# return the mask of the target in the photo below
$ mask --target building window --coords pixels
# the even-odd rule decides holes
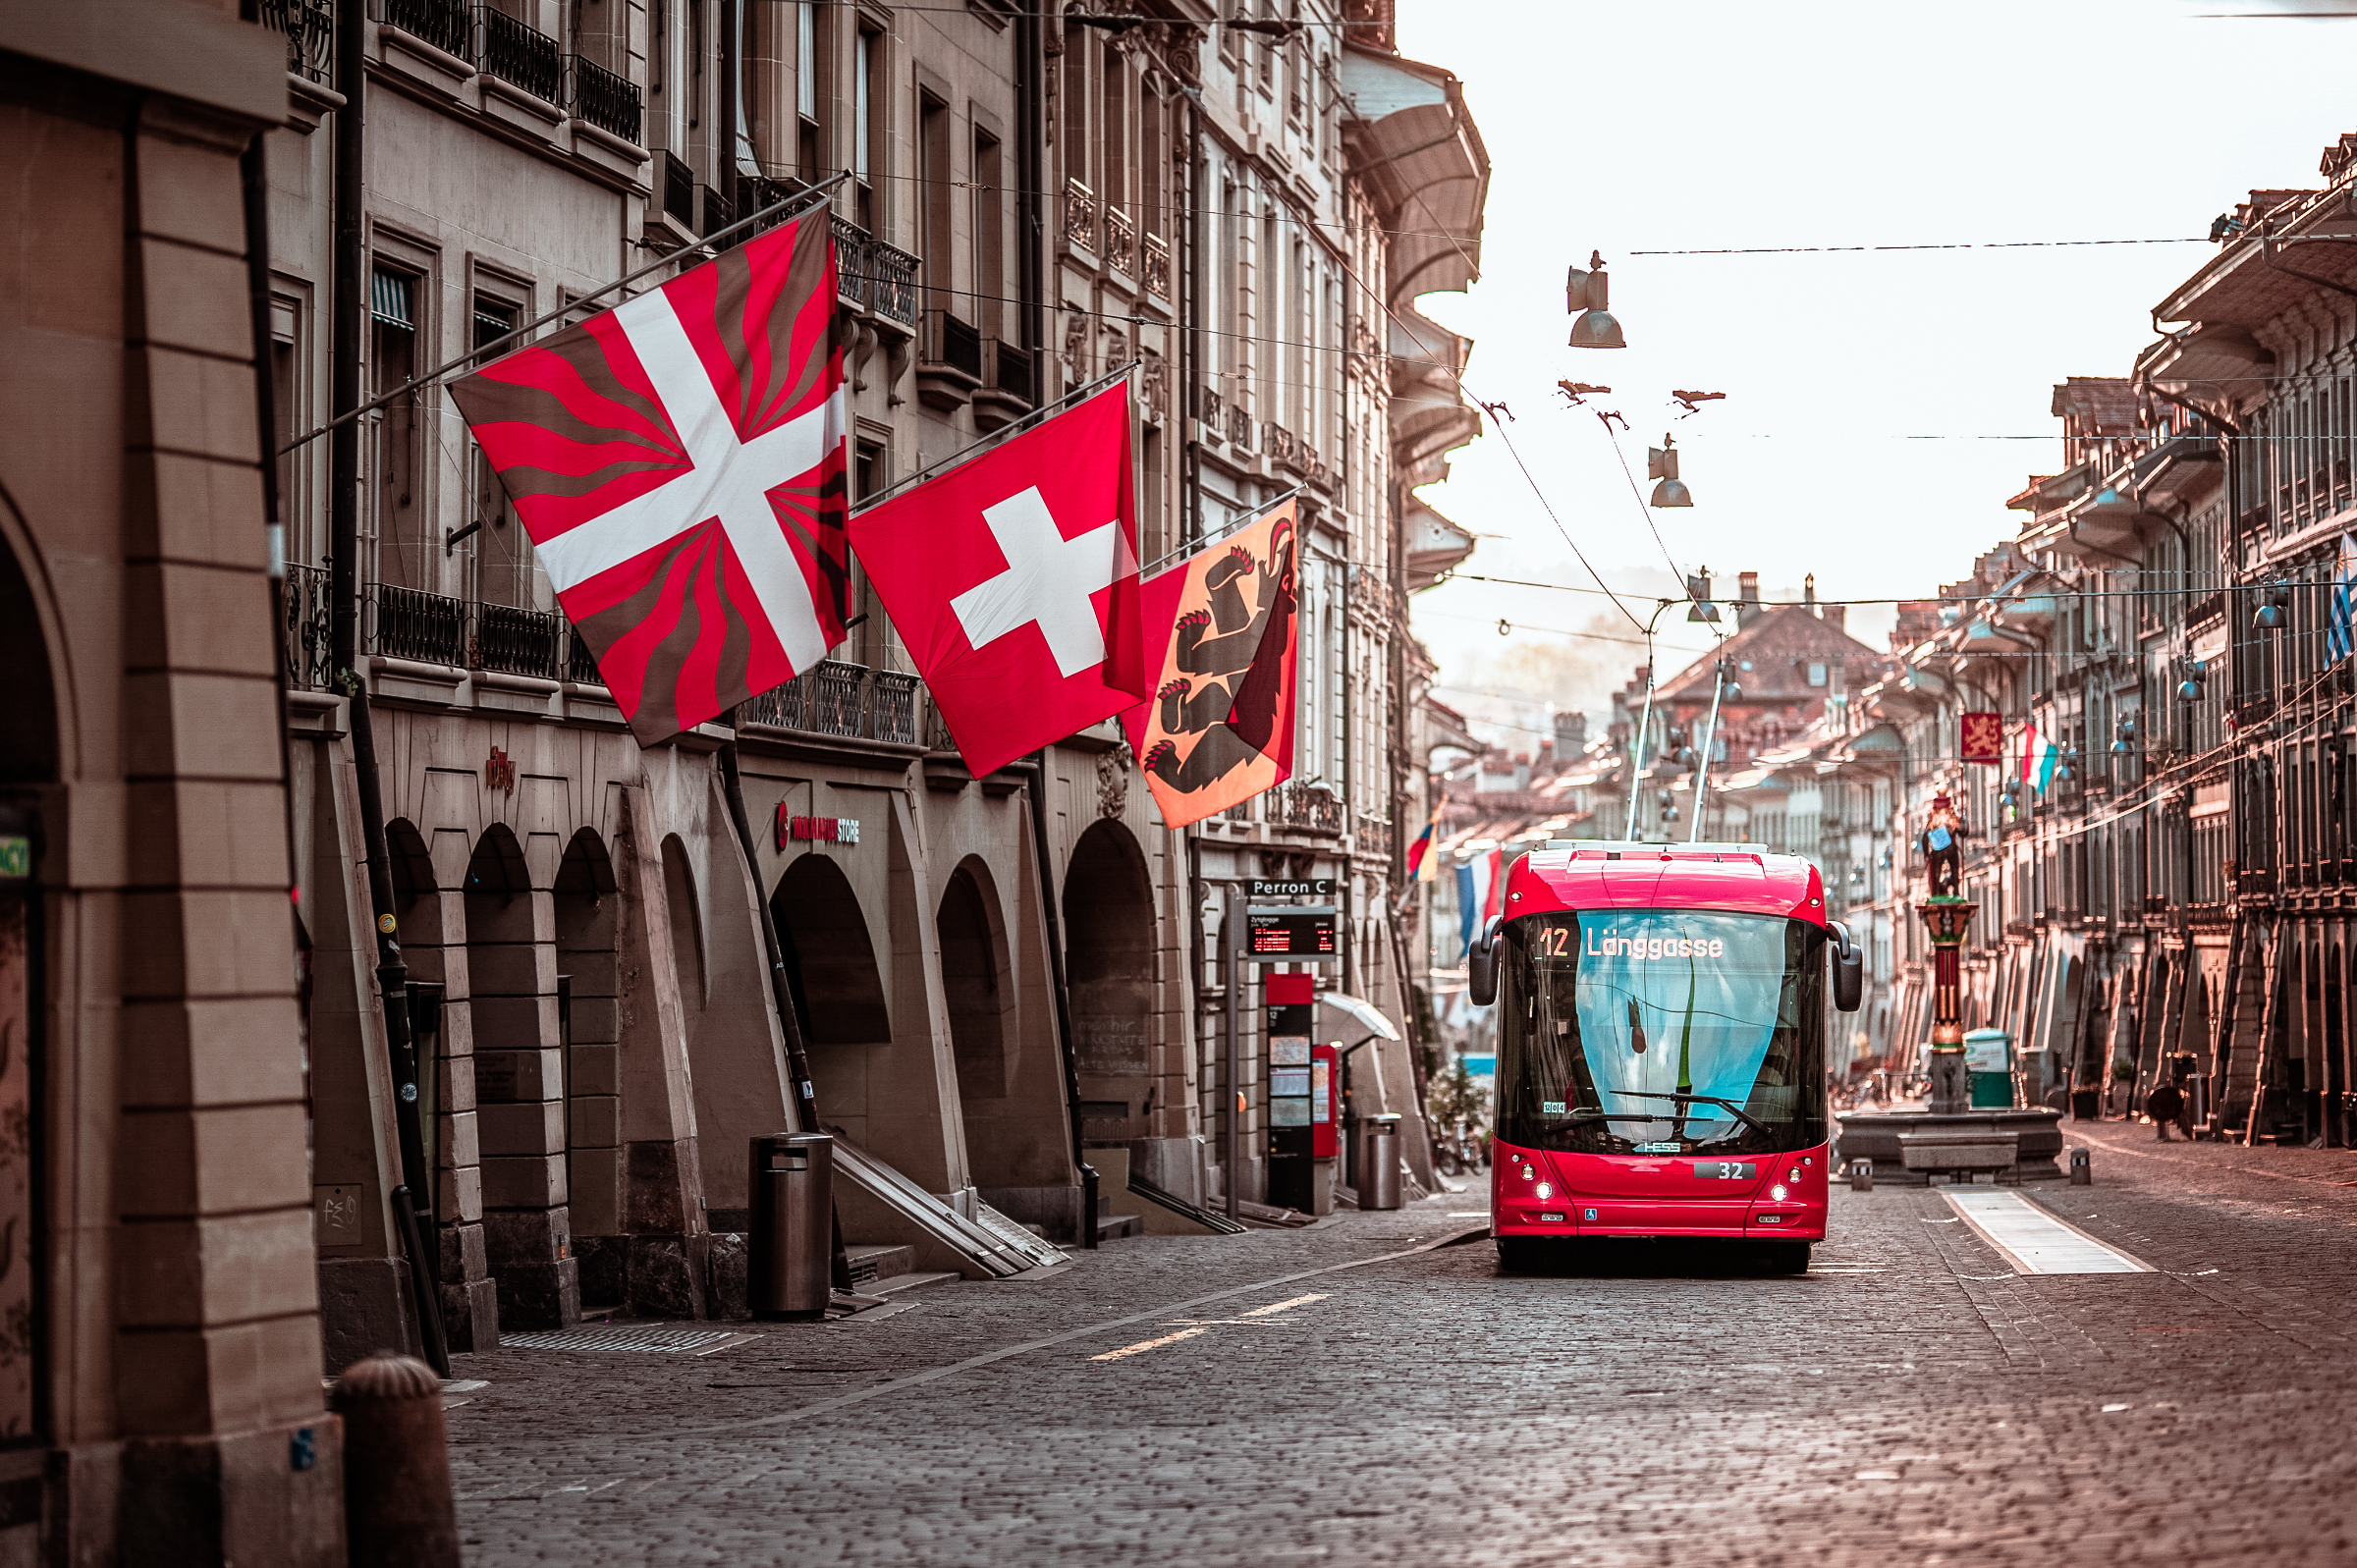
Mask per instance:
[[[1826,662],[1809,662],[1807,669],[1807,684],[1812,687],[1823,687],[1829,684],[1829,668]]]
[[[466,526],[470,530],[475,575],[475,596],[485,603],[535,609],[540,601],[532,548],[500,480],[482,450],[468,439],[470,513]],[[470,310],[469,347],[487,359],[501,352],[492,346],[515,331],[523,314],[521,304],[477,292]]]
[[[874,158],[885,140],[875,120],[883,104],[874,90],[875,73],[883,45],[880,35],[863,27],[856,33],[853,117],[853,179],[855,194],[855,222],[872,234],[880,233],[881,214],[876,194],[881,173]]]
[[[823,24],[818,3],[801,3],[797,8],[796,74],[797,167],[804,182],[813,183],[825,176],[825,158],[823,125]]]
[[[976,324],[985,338],[1001,339],[1006,290],[1005,269],[1004,197],[1001,189],[1002,152],[999,140],[977,131],[974,141],[971,175]]]
[[[425,509],[417,448],[420,429],[417,392],[387,402],[374,415],[374,504],[372,510],[379,580],[398,585],[437,592],[441,583],[425,536]],[[421,280],[414,274],[379,269],[371,272],[370,320],[371,396],[384,397],[404,387],[418,372],[417,316]]]

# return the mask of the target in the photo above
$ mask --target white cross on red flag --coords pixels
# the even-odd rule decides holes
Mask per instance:
[[[600,673],[642,745],[653,745],[776,686],[815,664],[843,637],[849,572],[845,534],[846,405],[841,350],[835,338],[836,255],[824,212],[775,229],[649,293],[505,357],[452,386],[452,394],[510,496],[566,613],[596,656]]]
[[[1124,382],[906,494],[851,517],[850,540],[972,773],[983,774],[1137,703],[1148,690],[1143,647],[1127,386]]]

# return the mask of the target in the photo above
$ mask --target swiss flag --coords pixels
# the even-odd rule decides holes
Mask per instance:
[[[914,660],[969,769],[979,776],[1137,703],[1149,688],[1143,646],[1127,386],[1124,382],[900,498],[852,515],[850,541]]]

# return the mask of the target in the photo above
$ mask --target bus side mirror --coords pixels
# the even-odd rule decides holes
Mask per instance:
[[[1834,1001],[1836,1009],[1843,1012],[1856,1012],[1861,1004],[1863,975],[1862,950],[1841,922],[1828,922],[1834,941],[1833,969]]]
[[[1468,952],[1468,997],[1473,1004],[1486,1006],[1495,1003],[1498,988],[1497,946],[1503,925],[1502,917],[1493,916],[1482,933],[1475,940]]]

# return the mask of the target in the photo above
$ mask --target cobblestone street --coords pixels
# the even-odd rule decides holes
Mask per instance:
[[[461,1358],[456,1376],[485,1381],[450,1411],[462,1522],[471,1562],[1774,1562],[2352,1561],[2357,1460],[2336,1433],[2357,1378],[2345,1312],[2357,1252],[2357,1164],[2344,1154],[2150,1145],[2150,1129],[2111,1123],[2092,1137],[2097,1186],[2031,1188],[2032,1201],[2154,1271],[2104,1275],[2016,1275],[1933,1190],[1836,1191],[1831,1235],[1805,1278],[1777,1278],[1707,1255],[1640,1250],[1549,1277],[1502,1276],[1480,1229],[1479,1187],[1387,1215],[1343,1214],[1304,1231],[1120,1242],[1043,1280],[928,1289],[906,1313],[822,1325],[756,1325],[757,1338],[705,1357],[508,1350]]]

